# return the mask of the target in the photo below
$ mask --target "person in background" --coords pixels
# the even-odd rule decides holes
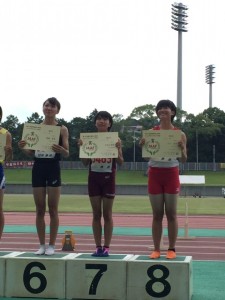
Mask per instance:
[[[40,248],[34,253],[37,255],[53,255],[55,251],[55,244],[58,231],[59,222],[58,211],[58,207],[61,191],[61,174],[60,163],[61,157],[69,157],[69,143],[68,141],[69,135],[67,127],[58,123],[56,116],[59,112],[61,107],[60,103],[56,98],[52,97],[43,102],[43,112],[45,117],[42,124],[47,125],[60,126],[60,133],[59,144],[54,144],[49,152],[24,149],[27,141],[21,140],[18,144],[20,149],[22,149],[25,154],[34,158],[34,164],[32,170],[32,179],[33,195],[36,207],[36,226],[40,244]],[[48,197],[47,201],[50,218],[50,238],[48,247],[45,246],[46,232],[45,218],[46,208],[46,194]]]
[[[0,134],[1,136],[5,136],[6,143],[4,147],[4,157],[1,157],[0,160],[0,239],[1,239],[4,227],[4,221],[3,202],[5,185],[4,165],[4,161],[11,161],[13,157],[12,144],[12,137],[9,131],[4,128],[0,126]],[[0,123],[2,119],[2,109],[0,106]]]
[[[112,237],[113,229],[113,222],[112,211],[115,195],[115,184],[116,168],[117,164],[122,165],[124,160],[123,158],[121,141],[119,138],[115,146],[118,148],[118,158],[113,158],[81,159],[84,165],[89,167],[88,186],[88,191],[93,213],[92,226],[96,248],[92,256],[109,256],[109,249]],[[113,124],[113,119],[110,113],[106,111],[99,111],[94,118],[94,122],[98,132],[109,132]],[[104,222],[104,241],[102,246],[102,226],[101,219],[103,214]],[[78,145],[80,146],[84,143],[79,138]]]
[[[186,145],[187,141],[185,133],[181,131],[181,139],[178,143],[178,145],[181,149],[181,158],[162,161],[155,160],[150,158],[149,162],[148,181],[148,191],[153,213],[152,232],[154,246],[154,250],[150,255],[150,259],[156,259],[160,257],[160,244],[163,228],[162,224],[164,213],[165,212],[167,218],[169,247],[166,256],[167,259],[172,259],[176,258],[176,253],[175,246],[178,232],[177,209],[177,202],[180,189],[179,172],[179,159],[183,164],[187,159],[187,154]],[[156,106],[156,113],[160,121],[159,125],[152,128],[152,130],[179,130],[173,124],[174,117],[176,116],[176,106],[171,100],[160,100]],[[145,140],[143,137],[140,141],[141,146],[145,145]]]

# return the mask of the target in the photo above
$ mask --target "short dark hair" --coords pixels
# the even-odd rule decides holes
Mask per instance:
[[[158,110],[164,107],[169,108],[175,113],[173,114],[175,115],[171,116],[171,121],[173,121],[173,120],[176,115],[176,107],[174,103],[170,100],[166,99],[167,100],[160,100],[156,106],[156,113],[158,113]]]
[[[100,118],[107,119],[109,120],[111,125],[110,126],[108,129],[109,132],[113,124],[113,119],[111,115],[111,114],[106,111],[100,111],[95,115],[94,119],[94,123],[96,123],[96,120]]]
[[[55,106],[59,109],[57,110],[60,111],[61,105],[59,101],[54,97],[50,97],[52,98],[48,98],[48,99],[44,101],[43,106],[44,106],[47,101],[53,106]]]

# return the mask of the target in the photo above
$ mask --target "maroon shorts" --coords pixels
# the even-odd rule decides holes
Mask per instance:
[[[180,190],[179,169],[178,167],[166,168],[162,168],[150,167],[148,173],[148,193],[151,194],[165,194],[163,193],[172,194],[178,194]]]
[[[88,192],[90,197],[98,196],[110,198],[114,198],[115,196],[115,172],[110,173],[92,172],[90,171],[88,178]]]

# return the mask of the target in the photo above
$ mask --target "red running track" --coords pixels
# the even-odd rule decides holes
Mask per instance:
[[[223,216],[191,216],[187,218],[184,216],[178,216],[179,228],[184,228],[185,222],[188,222],[188,228],[205,229],[217,229],[224,230],[224,237],[214,237],[178,238],[176,246],[177,255],[188,256],[192,256],[194,260],[225,260],[225,224]],[[153,244],[151,236],[125,236],[113,235],[110,249],[111,253],[120,254],[134,254],[147,255],[152,251]],[[4,233],[0,245],[0,251],[21,251],[32,252],[37,250],[38,246],[38,241],[36,233]],[[152,215],[134,215],[114,214],[114,227],[131,227],[150,228],[152,220]],[[91,214],[84,214],[66,213],[60,215],[60,226],[90,226],[92,217]],[[5,213],[5,225],[35,225],[35,213]],[[76,235],[76,245],[75,252],[82,253],[89,253],[94,251],[94,243],[93,236],[88,234]],[[61,242],[64,235],[59,234],[57,238],[56,247],[56,252],[61,252],[62,245]],[[162,254],[167,247],[167,237],[163,237]],[[46,214],[46,224],[49,225],[49,218]],[[164,227],[166,227],[166,220],[164,220]]]

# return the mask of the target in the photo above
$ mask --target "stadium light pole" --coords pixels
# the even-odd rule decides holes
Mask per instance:
[[[199,166],[199,148],[198,133],[198,129],[196,129],[196,170],[200,169],[199,168],[198,164]]]
[[[182,4],[183,3],[176,3],[176,2],[172,4],[172,24],[171,28],[177,31],[178,31],[178,54],[177,75],[177,107],[181,109],[182,111],[182,34],[183,32],[187,32],[186,25],[188,24],[186,20],[188,16],[186,12],[188,10],[187,6]]]
[[[205,67],[205,79],[207,84],[209,84],[209,108],[213,107],[212,106],[212,84],[215,83],[214,78],[215,80],[215,75],[214,77],[215,72],[215,70],[214,72],[215,66],[212,64]]]
[[[140,133],[143,127],[144,126],[139,125],[131,126],[125,126],[123,124],[122,131],[123,133],[124,129],[125,128],[129,128],[129,130],[127,130],[132,132],[133,130],[133,161],[135,164],[136,160],[136,133]]]
[[[134,142],[133,151],[133,161],[135,164],[136,160],[136,133],[140,133],[141,129],[142,131],[142,126],[138,126],[140,125],[136,126],[136,129],[133,130],[133,144]]]

